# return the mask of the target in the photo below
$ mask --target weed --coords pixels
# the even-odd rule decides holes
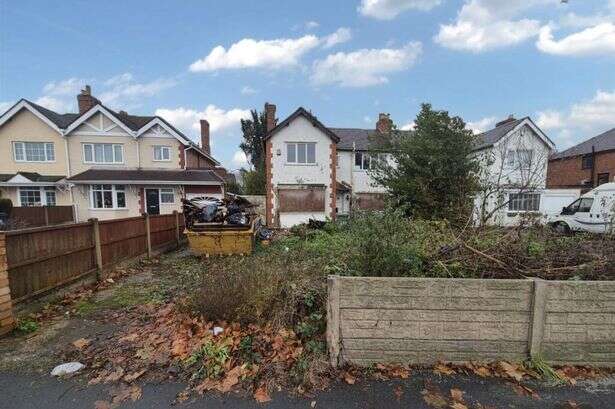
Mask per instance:
[[[526,362],[526,366],[531,369],[538,373],[543,379],[557,383],[562,383],[566,380],[560,376],[553,368],[544,361],[542,357],[538,355],[533,355],[530,360]]]
[[[230,357],[229,347],[225,339],[216,343],[210,340],[205,343],[201,348],[196,351],[184,361],[184,365],[187,367],[198,365],[197,370],[192,374],[192,379],[202,379],[206,378],[217,379],[224,371],[224,365]]]
[[[30,318],[24,318],[22,319],[18,319],[17,321],[16,330],[23,333],[31,333],[37,331],[39,327],[38,323],[34,320]]]

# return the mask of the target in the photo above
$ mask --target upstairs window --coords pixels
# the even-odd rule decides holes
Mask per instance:
[[[315,153],[315,149],[316,143],[309,142],[307,143],[287,143],[287,163],[292,164],[316,164]]]
[[[16,162],[51,162],[55,161],[54,143],[38,142],[13,142],[14,158]]]
[[[594,168],[593,167],[593,156],[592,154],[582,155],[582,164],[581,162],[582,168],[583,170],[590,169]]]
[[[123,144],[98,143],[87,143],[83,144],[84,158],[84,163],[105,164],[119,164],[123,163]]]
[[[159,145],[153,147],[154,151],[154,161],[170,161],[170,147],[168,146],[163,146]]]
[[[386,161],[386,154],[380,153],[355,152],[355,169],[362,170],[367,170],[371,169],[376,166],[377,162]]]
[[[517,167],[523,169],[529,169],[532,163],[533,159],[533,151],[526,149],[519,149],[517,150],[509,150],[507,154],[507,162],[509,166],[513,167]]]

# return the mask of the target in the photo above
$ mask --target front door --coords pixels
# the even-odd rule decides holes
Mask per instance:
[[[160,214],[159,191],[159,189],[146,189],[146,212],[151,215],[156,215]]]

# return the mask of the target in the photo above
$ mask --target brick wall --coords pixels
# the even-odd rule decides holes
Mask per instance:
[[[327,336],[332,364],[349,362],[360,365],[368,365],[375,362],[392,362],[416,364],[431,364],[440,360],[453,362],[466,361],[525,360],[531,354],[540,354],[551,363],[572,362],[580,364],[611,365],[615,362],[615,282],[550,282],[539,280],[490,280],[329,277],[328,321]]]
[[[13,328],[15,323],[12,313],[12,307],[7,267],[6,248],[5,234],[0,233],[0,336],[10,332]]]
[[[554,188],[581,187],[581,180],[592,180],[591,169],[582,169],[581,163],[582,156],[568,158],[558,159],[549,161],[547,176],[547,188]],[[609,173],[609,181],[613,181],[615,174],[615,151],[609,151],[607,152],[597,152],[595,158],[595,173],[594,181],[597,181],[597,175],[601,173]]]

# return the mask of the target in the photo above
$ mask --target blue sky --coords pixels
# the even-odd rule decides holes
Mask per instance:
[[[159,113],[196,139],[199,117],[211,122],[213,152],[230,170],[241,166],[239,118],[268,101],[277,105],[280,120],[302,105],[329,126],[373,127],[379,112],[389,112],[398,126],[409,126],[423,101],[464,118],[474,130],[486,129],[509,114],[532,117],[561,149],[615,126],[615,0],[513,0],[444,0],[246,1],[69,1],[56,2],[0,0],[0,111],[24,97],[61,112],[76,111],[76,94],[85,83],[92,85],[93,93],[111,107],[137,114]]]

